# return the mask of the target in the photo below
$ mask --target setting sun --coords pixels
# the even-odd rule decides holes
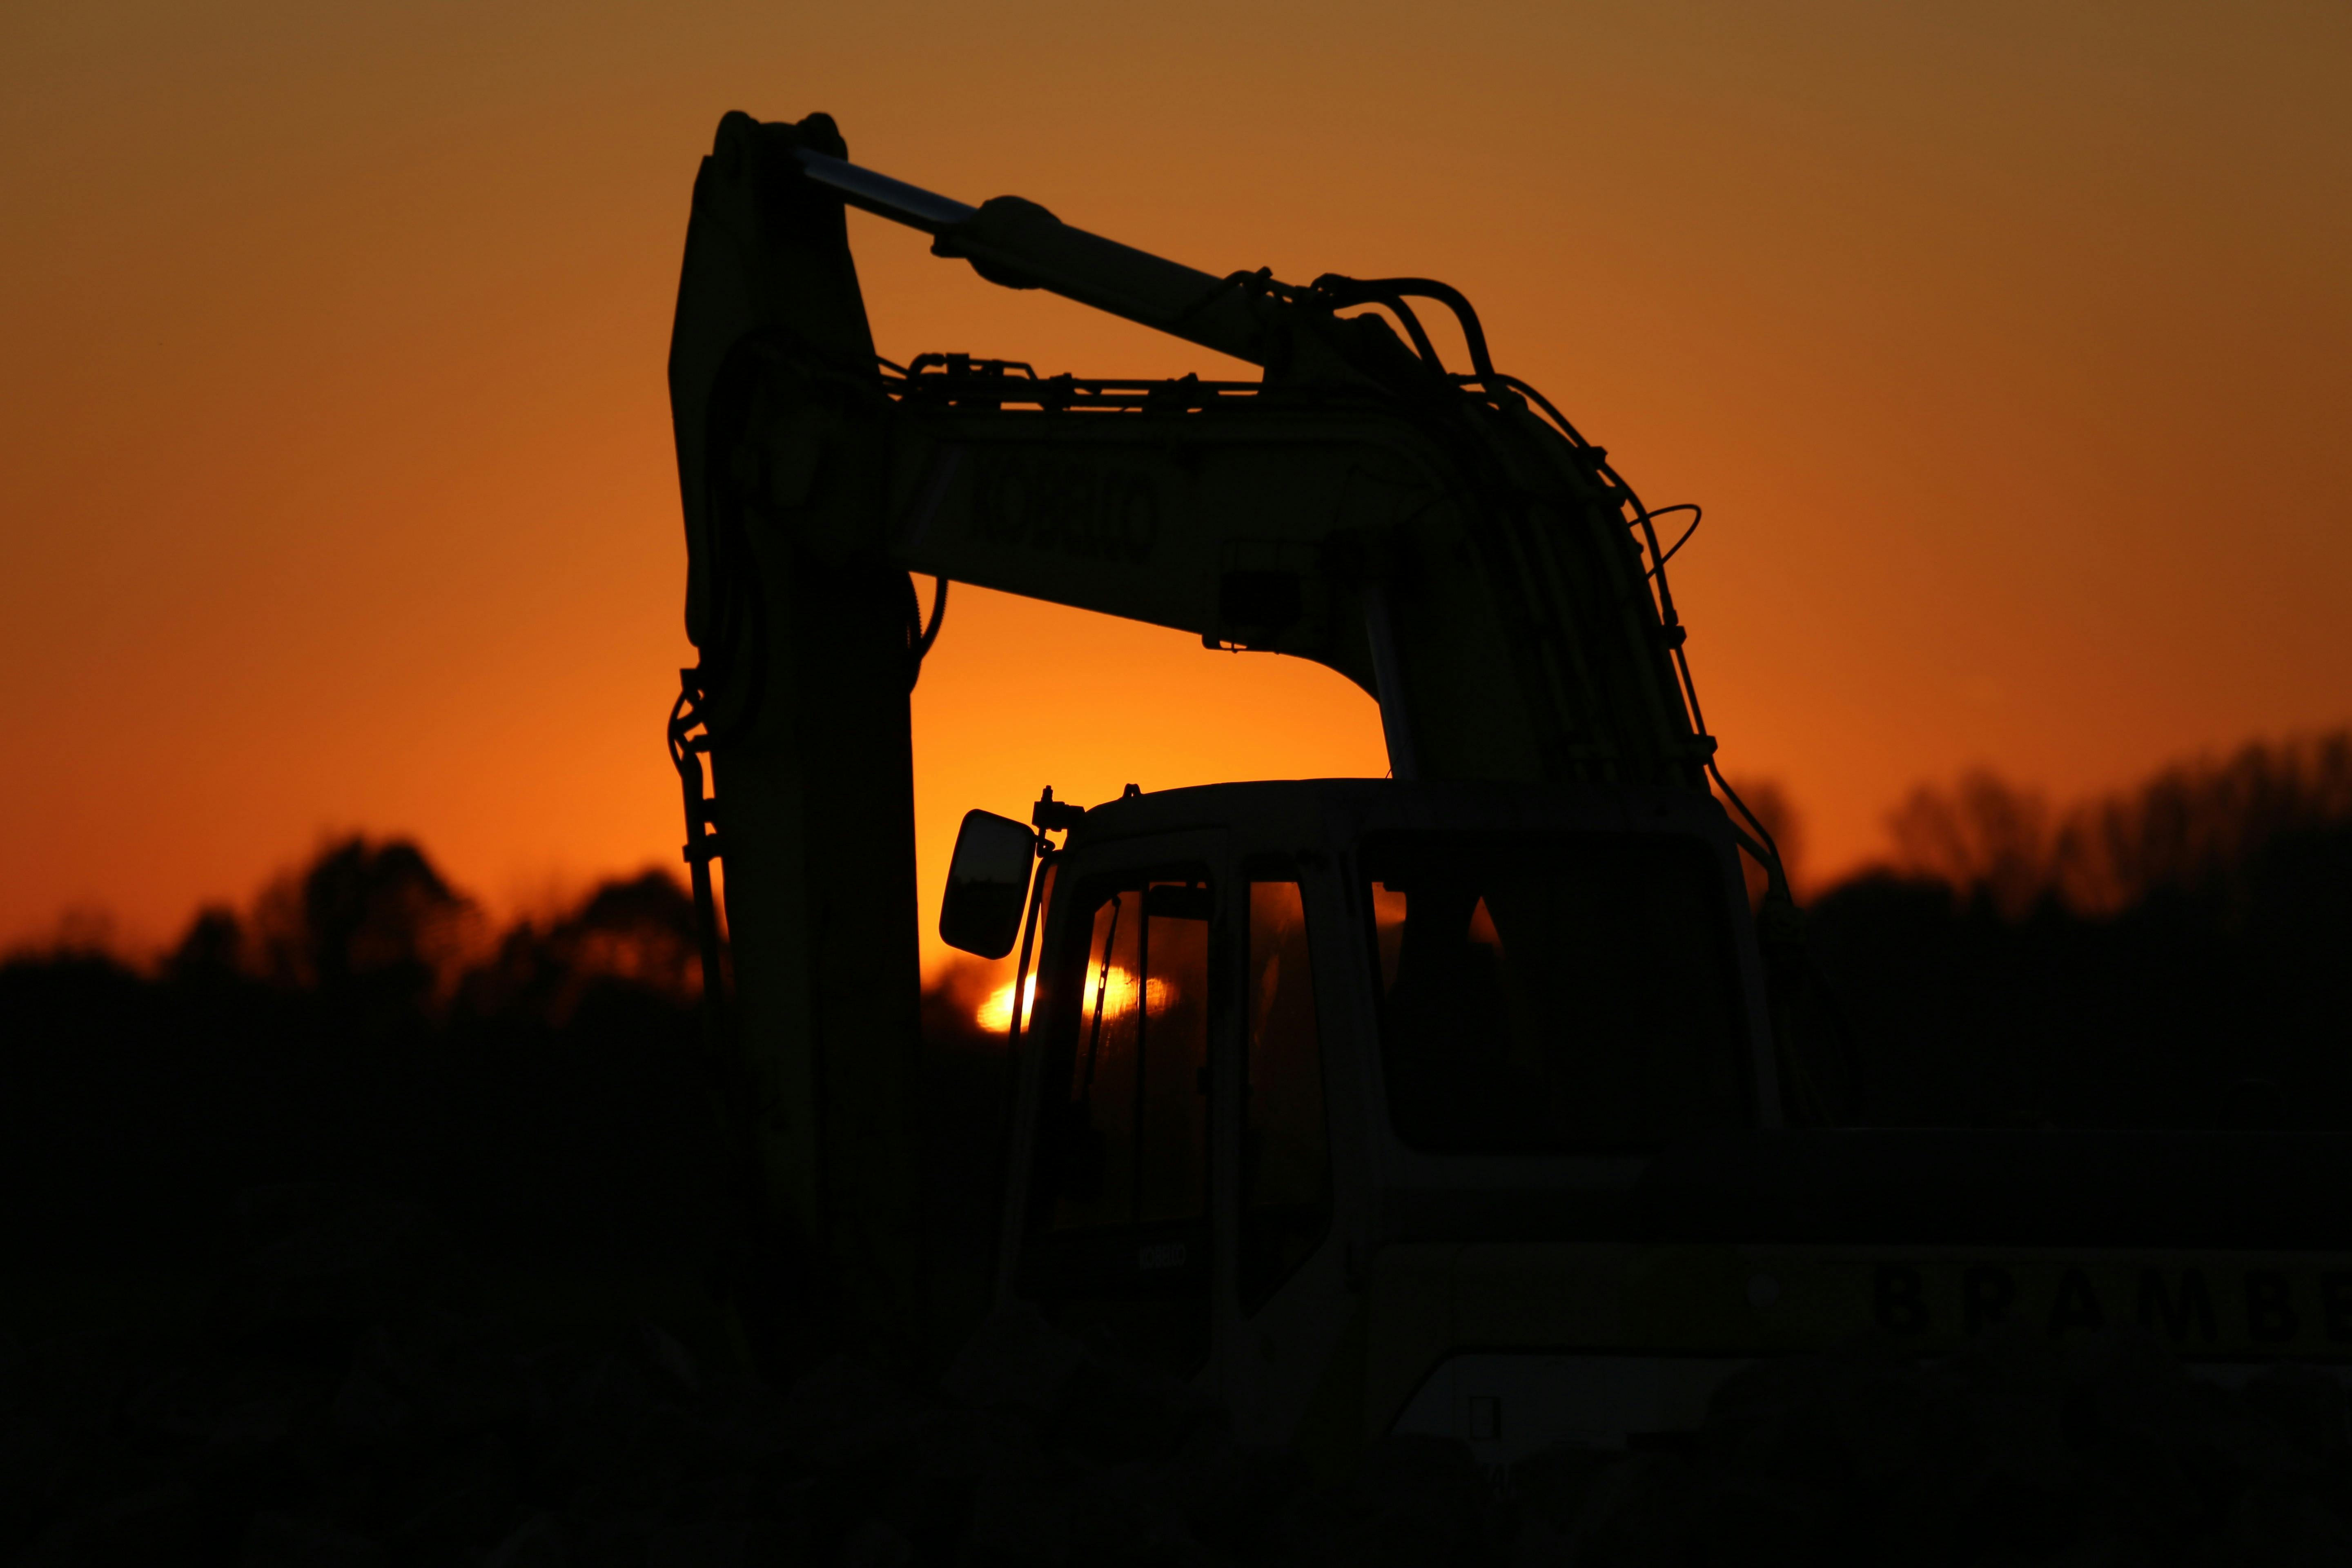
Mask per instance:
[[[1007,1032],[1010,1021],[1013,984],[1008,981],[992,991],[974,1012],[975,1021],[981,1028],[990,1033],[1003,1034]],[[1024,1007],[1024,1027],[1034,1004],[1036,981],[1033,973],[1023,984]]]
[[[1098,1005],[1105,1019],[1121,1017],[1134,1008],[1136,990],[1135,976],[1126,969],[1113,966],[1106,973],[1098,970],[1088,976],[1086,1005],[1089,1016]],[[1003,1034],[1008,1032],[1013,986],[1009,981],[994,988],[974,1012],[976,1025],[989,1033]],[[1148,1012],[1154,1016],[1165,1014],[1176,993],[1166,980],[1155,977],[1147,982]],[[1032,1017],[1035,998],[1036,978],[1033,973],[1024,984],[1024,1028]]]

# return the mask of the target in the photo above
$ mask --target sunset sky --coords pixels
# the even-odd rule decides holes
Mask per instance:
[[[2122,783],[2168,759],[2352,720],[2352,7],[2311,4],[1189,4],[161,5],[17,1],[0,10],[0,944],[43,939],[68,910],[110,910],[131,947],[170,941],[201,899],[238,900],[335,830],[409,834],[499,914],[541,908],[605,875],[677,860],[678,801],[659,736],[680,663],[684,556],[663,369],[691,180],[721,112],[835,115],[857,161],[966,201],[1019,193],[1076,224],[1202,268],[1438,276],[1478,302],[1500,365],[1541,385],[1654,504],[1702,501],[1707,521],[1675,567],[1702,698],[1733,776],[1778,779],[1804,815],[1815,881],[1875,852],[1885,812],[1914,784],[1982,763],[2063,796]],[[913,702],[926,942],[954,821],[971,805],[1024,816],[1041,784],[1076,800],[1223,778],[1381,772],[1373,704],[1318,667],[1202,651],[1196,637],[962,591]],[[854,215],[852,233],[881,351],[964,350],[1097,374],[1218,371],[1199,350],[929,258],[920,237]]]

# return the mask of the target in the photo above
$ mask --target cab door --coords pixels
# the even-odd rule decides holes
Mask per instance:
[[[1059,867],[1026,1070],[1025,1170],[1014,1194],[1018,1232],[1011,1291],[1066,1330],[1181,1377],[1209,1380],[1221,1237],[1212,1190],[1220,1172],[1212,1134],[1215,1064],[1231,1032],[1230,984],[1221,981],[1231,940],[1226,857],[1221,835],[1184,835],[1085,850]]]

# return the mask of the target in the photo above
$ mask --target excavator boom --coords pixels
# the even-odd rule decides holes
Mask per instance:
[[[1381,1433],[1459,1438],[1495,1476],[1562,1441],[1606,1447],[1694,1430],[1724,1379],[1757,1357],[1827,1349],[1862,1331],[1925,1356],[2007,1315],[2063,1335],[2127,1320],[2212,1363],[2345,1362],[2337,1301],[2352,1264],[2335,1208],[2280,1200],[2279,1171],[2326,1195],[2352,1166],[2342,1138],[1838,1127],[1830,1093],[1860,1079],[1802,954],[1771,840],[1715,772],[1651,510],[1549,403],[1495,367],[1469,302],[1431,280],[1209,275],[1084,232],[1015,197],[967,205],[856,166],[829,119],[767,126],[730,114],[697,182],[669,369],[689,552],[688,628],[699,652],[672,721],[700,909],[722,855],[733,981],[721,1013],[715,916],[705,922],[716,1062],[745,1178],[733,1300],[755,1353],[779,1374],[835,1348],[923,1371],[995,1300],[1191,1383],[1250,1441],[1287,1444],[1334,1477]],[[982,956],[1020,950],[995,1237],[933,1269],[918,1127],[919,976],[908,695],[940,620],[924,625],[909,573],[1090,609],[1323,663],[1378,699],[1393,778],[1213,784],[965,820],[942,905],[942,936]],[[914,227],[999,285],[1045,289],[1258,367],[1255,381],[1094,379],[959,354],[877,357],[846,238],[847,205]],[[1453,312],[1470,363],[1446,367],[1415,309]],[[1764,904],[1750,919],[1739,851],[1766,869]]]
[[[793,1259],[772,1284],[778,1299],[828,1300],[827,1321],[905,1345],[926,1340],[908,1110],[916,1042],[916,932],[907,697],[924,645],[908,571],[1171,626],[1217,646],[1277,651],[1325,663],[1377,698],[1397,779],[1666,786],[1704,795],[1714,745],[1700,726],[1652,518],[1597,449],[1489,360],[1477,317],[1454,289],[1416,279],[1282,285],[1263,271],[1212,276],[1087,233],[1014,196],[970,206],[856,166],[825,116],[783,126],[728,115],[697,181],[669,368],[689,550],[688,628],[701,655],[687,703],[710,762],[718,847],[723,858],[735,976],[732,1030],[770,1256]],[[1095,380],[947,354],[891,367],[876,355],[846,238],[845,205],[912,226],[1000,285],[1044,289],[1263,368],[1259,382]],[[1414,299],[1455,311],[1474,363],[1449,372],[1414,313]]]

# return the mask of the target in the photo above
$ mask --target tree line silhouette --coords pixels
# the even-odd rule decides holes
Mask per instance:
[[[236,1193],[268,1184],[323,1183],[421,1198],[486,1255],[691,1272],[717,1247],[722,1163],[713,1142],[691,903],[662,870],[601,884],[563,912],[497,929],[410,841],[348,837],[271,882],[244,909],[205,908],[161,961],[141,968],[88,947],[19,953],[0,966],[0,1169],[25,1258],[196,1262]],[[1878,1125],[2352,1127],[2352,730],[2167,769],[2137,788],[2063,809],[1984,772],[1913,794],[1891,816],[1888,862],[1818,894],[1807,913],[1811,946],[1853,1040],[1843,1116]],[[970,1009],[972,976],[950,972],[923,1007],[935,1090],[928,1127],[950,1166],[990,1159],[996,1067]],[[1798,825],[1778,792],[1754,790],[1793,843]]]
[[[2352,730],[2166,768],[2137,787],[2063,809],[1984,772],[1913,793],[1890,816],[1891,860],[1819,895],[1807,915],[1812,950],[1853,1029],[1859,1081],[1848,1087],[1852,1119],[1882,1124],[2352,1130]]]
[[[713,1308],[740,1255],[740,1165],[720,1141],[691,900],[662,869],[602,883],[561,912],[498,928],[409,841],[350,837],[324,845],[306,865],[274,879],[244,908],[207,906],[158,960],[137,966],[85,941],[0,961],[0,1198],[13,1248],[0,1284],[0,1339],[139,1319],[174,1279],[194,1289],[253,1238],[253,1215],[333,1215],[389,1202],[419,1204],[529,1313],[535,1300],[591,1319],[658,1315],[703,1353],[729,1356]],[[941,1287],[974,1313],[986,1263],[985,1185],[968,1177],[995,1159],[1002,1071],[962,994],[968,976],[953,975],[925,997],[926,1127]]]
[[[93,948],[18,955],[0,967],[0,1173],[19,1245],[18,1258],[79,1268],[203,1268],[239,1192],[292,1184],[421,1199],[448,1218],[471,1246],[494,1257],[597,1259],[604,1268],[691,1268],[712,1208],[707,1089],[700,1070],[690,904],[674,880],[660,871],[604,884],[559,917],[497,931],[412,843],[349,838],[325,846],[308,865],[270,883],[246,910],[205,908],[162,960],[142,970]]]

